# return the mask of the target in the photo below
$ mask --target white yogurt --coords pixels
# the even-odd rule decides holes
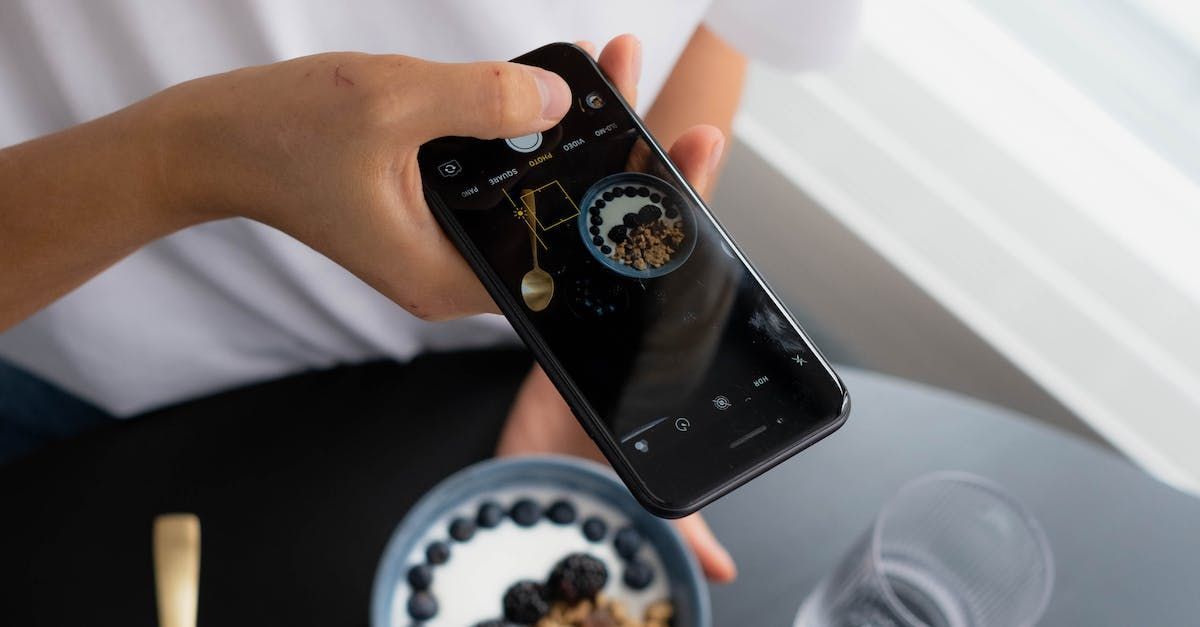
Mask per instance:
[[[644,543],[637,557],[651,566],[656,576],[650,586],[638,592],[622,583],[623,561],[613,549],[613,539],[617,530],[629,523],[618,510],[591,498],[549,488],[530,488],[502,491],[467,503],[447,515],[425,533],[405,560],[405,572],[413,565],[424,562],[426,548],[431,541],[446,541],[451,549],[449,562],[433,567],[433,583],[430,590],[437,600],[439,609],[434,618],[421,624],[430,627],[468,627],[482,621],[503,617],[503,594],[515,582],[525,579],[544,582],[556,563],[570,553],[586,553],[603,561],[610,574],[603,594],[624,602],[633,616],[641,616],[651,603],[669,598],[669,586],[661,560],[648,541]],[[532,527],[521,527],[507,517],[494,529],[479,528],[469,541],[459,544],[448,537],[449,522],[460,515],[473,520],[482,501],[493,500],[507,510],[520,498],[531,498],[544,508],[560,497],[576,505],[577,521],[567,525],[558,525],[544,518]],[[406,610],[411,591],[405,579],[398,582],[393,598],[392,627],[405,627],[414,624]],[[582,534],[582,521],[591,516],[599,517],[608,524],[608,533],[602,541],[592,544]]]

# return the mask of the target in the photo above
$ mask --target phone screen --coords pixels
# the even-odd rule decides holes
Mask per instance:
[[[442,138],[421,147],[420,158],[427,193],[435,197],[500,286],[521,323],[545,349],[617,453],[656,503],[693,503],[731,480],[789,452],[842,418],[845,391],[831,369],[756,276],[743,257],[585,54],[574,47],[556,44],[515,60],[547,68],[562,75],[573,89],[574,105],[558,125],[543,133],[504,140]]]

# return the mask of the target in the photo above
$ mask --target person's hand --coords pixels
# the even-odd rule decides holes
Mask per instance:
[[[166,205],[190,214],[192,222],[235,216],[252,218],[282,230],[334,260],[414,314],[425,319],[441,319],[497,309],[463,258],[444,234],[423,200],[417,162],[418,147],[428,140],[449,135],[484,138],[514,137],[548,129],[560,120],[571,104],[571,92],[561,77],[541,69],[505,62],[442,64],[402,56],[330,53],[234,71],[174,86],[141,104],[152,112],[164,138],[158,147],[157,171]]]
[[[578,423],[563,399],[539,366],[534,366],[519,391],[502,432],[496,451],[498,456],[508,456],[551,453],[573,455],[603,462],[603,456]],[[672,159],[696,189],[703,193],[719,161],[723,143],[721,132],[710,126],[699,126],[686,131],[669,150]],[[736,576],[736,567],[730,555],[721,545],[698,513],[675,522],[710,580],[721,582],[732,581]],[[637,78],[640,71],[640,42],[627,35],[616,38],[606,46],[599,58],[599,63],[628,101],[635,103]],[[592,51],[591,45],[584,42],[580,46]]]
[[[501,434],[496,451],[497,457],[544,454],[569,455],[604,462],[602,454],[581,427],[564,401],[540,367],[535,366],[522,384]],[[674,521],[709,579],[721,583],[732,581],[736,576],[736,567],[730,555],[722,546],[699,513]]]

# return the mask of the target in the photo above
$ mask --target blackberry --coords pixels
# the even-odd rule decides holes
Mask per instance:
[[[476,525],[474,521],[464,517],[454,518],[449,527],[449,534],[452,539],[459,542],[466,542],[470,540],[476,531]]]
[[[658,207],[652,204],[648,204],[641,207],[637,215],[639,221],[643,224],[649,224],[659,219],[662,215],[662,210]]]
[[[619,556],[627,560],[633,560],[642,545],[643,541],[642,537],[638,531],[632,527],[627,526],[619,530],[616,534],[614,540],[614,547]]]
[[[438,605],[435,597],[431,593],[424,591],[413,593],[407,603],[407,610],[410,617],[417,621],[424,621],[432,618],[438,613]]]
[[[512,585],[506,592],[503,599],[504,617],[509,621],[522,624],[535,624],[549,612],[550,607],[545,595],[545,591],[542,585],[533,581],[525,580]]]
[[[597,517],[590,517],[583,522],[582,527],[583,534],[588,541],[593,542],[598,542],[604,539],[607,534],[607,525],[604,520]]]
[[[503,508],[498,504],[491,501],[481,503],[476,518],[476,522],[479,527],[484,528],[493,528],[499,525],[502,521],[505,515]]]
[[[627,213],[623,218],[623,223],[628,229],[633,229],[640,225],[637,214],[631,213]]]
[[[476,624],[472,627],[517,627],[519,626],[502,619],[491,619],[493,620],[487,620]]]
[[[563,500],[558,500],[551,504],[546,513],[546,517],[556,524],[562,525],[566,525],[574,522],[577,516],[576,508],[569,501]]]
[[[643,590],[649,586],[654,580],[654,570],[647,564],[639,560],[632,560],[626,564],[625,570],[623,576],[623,581],[625,585],[635,590]]]
[[[622,243],[628,238],[628,227],[622,224],[623,225],[617,225],[611,228],[608,234],[609,239],[618,244]]]
[[[427,564],[418,564],[411,567],[407,574],[407,580],[409,584],[414,591],[420,591],[427,590],[432,583],[433,577],[433,569]]]
[[[429,564],[434,565],[440,565],[446,563],[450,556],[450,548],[447,543],[440,541],[431,542],[427,547],[426,552],[426,558]]]
[[[587,554],[578,553],[569,555],[558,563],[551,572],[547,584],[547,591],[553,599],[573,604],[581,600],[592,598],[603,589],[608,579],[608,572],[603,562]]]
[[[542,515],[542,509],[536,502],[530,499],[522,499],[513,504],[510,514],[515,523],[523,527],[530,527],[536,524]]]

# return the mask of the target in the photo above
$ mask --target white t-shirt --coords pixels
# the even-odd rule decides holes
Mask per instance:
[[[548,42],[586,39],[600,44],[625,31],[643,39],[642,110],[651,103],[701,20],[749,55],[796,69],[821,61],[844,46],[858,10],[855,0],[563,0],[487,2],[472,0],[234,0],[5,0],[0,7],[0,146],[9,145],[98,117],[176,83],[204,75],[325,51],[344,50],[405,54],[446,61],[508,59]],[[384,357],[406,360],[421,351],[482,346],[516,341],[503,318],[487,315],[439,325],[420,321],[324,257],[280,232],[239,218],[196,226],[147,246],[0,337],[0,355],[121,416],[225,388],[305,370]]]

